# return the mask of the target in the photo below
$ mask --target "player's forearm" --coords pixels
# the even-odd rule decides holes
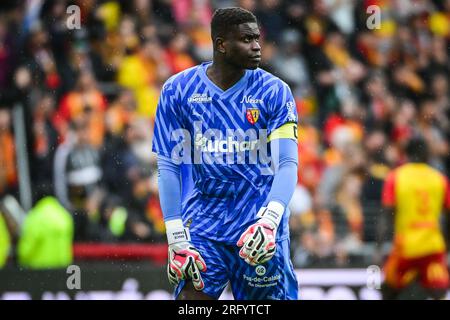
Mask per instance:
[[[296,186],[297,182],[298,155],[297,144],[293,139],[279,139],[271,142],[272,150],[277,150],[275,157],[272,152],[272,159],[275,165],[275,174],[271,189],[267,199],[267,203],[274,201],[280,203],[285,208],[288,206]]]
[[[269,194],[264,204],[257,213],[258,221],[249,227],[241,236],[237,244],[241,249],[238,255],[249,264],[253,266],[267,262],[272,258],[276,251],[276,238],[278,226],[279,226],[286,208],[289,203],[295,188],[297,181],[297,166],[298,158],[297,145],[295,140],[283,138],[271,141],[271,153],[272,159],[275,169],[275,174]],[[258,242],[265,245],[257,245]]]
[[[158,183],[160,203],[164,219],[165,222],[177,219],[181,219],[181,187],[180,166],[173,163],[169,158],[158,157]]]

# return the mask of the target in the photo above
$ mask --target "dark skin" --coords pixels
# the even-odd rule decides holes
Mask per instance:
[[[223,36],[214,38],[214,47],[213,64],[207,69],[207,74],[210,80],[223,90],[226,90],[233,86],[244,74],[246,69],[256,69],[259,65],[261,61],[261,47],[259,43],[260,33],[257,23],[245,23],[231,27],[229,32]]]
[[[210,80],[220,88],[225,91],[230,88],[244,76],[246,69],[254,70],[259,66],[261,59],[261,48],[259,43],[260,33],[257,23],[244,23],[236,26],[232,26],[227,34],[215,38],[213,43],[214,49],[213,62],[207,70],[207,75]],[[190,281],[187,281],[180,293],[177,300],[213,300],[213,298],[202,292],[195,289]]]

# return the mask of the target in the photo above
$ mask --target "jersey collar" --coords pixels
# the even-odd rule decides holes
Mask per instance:
[[[220,95],[229,95],[239,90],[244,87],[247,83],[248,77],[249,77],[251,72],[249,70],[245,70],[245,72],[243,76],[232,86],[226,90],[223,90],[210,80],[206,73],[207,69],[212,63],[212,61],[208,61],[210,62],[205,62],[201,64],[199,75],[206,84],[209,89],[216,93]]]

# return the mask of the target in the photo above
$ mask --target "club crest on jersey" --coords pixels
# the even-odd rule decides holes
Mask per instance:
[[[261,111],[257,108],[248,108],[246,111],[246,118],[250,124],[254,124],[258,121],[260,112]]]

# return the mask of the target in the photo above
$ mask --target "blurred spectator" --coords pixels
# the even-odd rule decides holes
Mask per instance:
[[[432,78],[430,88],[431,86],[431,92],[434,101],[436,105],[436,118],[437,124],[443,131],[447,136],[450,132],[450,95],[448,79],[445,73],[440,72],[435,74]]]
[[[310,266],[321,266],[328,265],[334,261],[335,257],[334,228],[332,219],[329,210],[319,209],[314,198],[312,200],[310,209],[308,211],[298,210],[293,206],[292,217],[290,220],[290,227],[292,231],[291,240],[292,238],[292,255],[294,264],[299,267]],[[309,194],[300,188],[295,191],[295,201],[302,199],[306,200]]]
[[[128,89],[124,89],[119,92],[116,100],[112,102],[106,112],[105,117],[105,122],[106,138],[119,138],[123,135],[126,126],[127,126],[134,120],[138,117],[136,107],[137,109],[134,93]]]
[[[211,21],[212,15],[212,11],[210,10],[208,1],[190,1],[202,7],[203,8],[197,9],[193,8],[191,14],[191,20],[189,24],[185,25],[181,25],[181,27],[186,28],[186,32],[192,40],[193,46],[193,54],[194,58],[198,61],[207,61],[212,59],[213,52],[212,48],[212,44],[210,32],[210,23],[205,21]]]
[[[429,9],[430,5],[431,4],[427,1],[407,0],[398,0],[392,3],[394,4],[397,14],[401,17],[406,18],[409,16],[423,12]]]
[[[371,128],[382,126],[387,126],[389,123],[389,119],[393,111],[395,103],[391,93],[389,92],[387,80],[383,74],[378,72],[373,72],[369,77],[366,83],[365,88],[367,96],[366,104],[367,108],[367,125]]]
[[[364,66],[352,56],[345,39],[341,33],[337,32],[332,32],[325,36],[323,50],[314,53],[314,59],[315,63],[311,65],[312,71],[316,76],[314,80],[317,84],[319,103],[321,107],[319,111],[319,120],[323,121],[329,114],[338,110],[340,104],[347,99],[356,99],[355,87],[363,78],[366,74],[366,70]]]
[[[211,21],[212,11],[209,1],[205,0],[182,0],[178,1],[172,1],[172,8],[174,15],[175,20],[178,25],[185,25],[190,23],[194,20],[205,26],[209,27],[210,21]]]
[[[8,257],[10,253],[11,245],[11,241],[9,233],[8,227],[1,211],[0,212],[0,269],[6,265]]]
[[[133,90],[136,97],[138,113],[142,116],[155,117],[159,93],[159,88],[162,84],[170,75],[168,65],[164,56],[164,53],[159,43],[154,39],[146,39],[138,53],[125,57],[118,71],[118,83]]]
[[[103,160],[104,176],[105,181],[110,190],[125,199],[132,197],[132,185],[139,179],[142,172],[140,160],[136,155],[132,148],[134,143],[140,138],[136,122],[125,125],[123,134],[114,140],[104,154],[105,156]]]
[[[444,157],[448,155],[449,151],[449,146],[445,136],[441,129],[436,124],[436,119],[437,113],[435,101],[426,98],[420,105],[420,109],[418,119],[417,128],[418,134],[424,138],[430,148],[430,152],[429,161],[432,166],[445,173],[445,168]]]
[[[114,29],[107,32],[105,39],[96,46],[97,51],[100,51],[104,63],[111,66],[111,68],[117,71],[123,60],[126,54],[129,54],[137,50],[139,43],[139,36],[137,33],[135,21],[129,15],[124,15],[120,21],[117,30]]]
[[[34,141],[32,142],[33,146],[33,152],[31,156],[32,160],[30,167],[31,178],[35,188],[46,190],[52,193],[53,177],[53,165],[54,157],[58,143],[58,133],[53,124],[52,119],[55,109],[55,97],[47,92],[37,103],[34,109],[33,122],[33,133]]]
[[[319,0],[315,1],[304,1],[299,3],[298,1],[294,2],[298,6],[294,7],[294,12],[290,14],[293,16],[293,24],[302,32],[305,42],[308,54],[312,54],[318,50],[325,43],[325,39],[328,33],[339,31],[338,27],[329,16],[329,12],[324,0]]]
[[[103,161],[104,175],[104,181],[109,190],[120,197],[124,202],[126,199],[126,208],[128,212],[129,220],[134,222],[129,224],[132,229],[132,233],[136,234],[137,238],[147,238],[151,231],[150,224],[159,218],[151,215],[159,208],[159,204],[155,209],[153,201],[155,196],[151,197],[152,189],[152,181],[150,177],[155,170],[155,160],[147,149],[151,142],[148,132],[152,132],[145,123],[134,117],[134,120],[126,124],[123,129],[123,133],[119,136],[111,136],[111,143],[105,151]],[[150,218],[146,215],[150,213]]]
[[[191,48],[190,38],[184,32],[178,32],[170,41],[168,47],[166,51],[167,60],[170,67],[170,73],[175,74],[194,66],[196,64],[189,51]]]
[[[364,172],[365,154],[358,144],[353,143],[350,141],[339,146],[338,151],[340,155],[340,159],[335,164],[331,165],[325,170],[317,192],[317,198],[319,209],[324,212],[328,211],[332,220],[333,230],[333,238],[335,242],[335,252],[338,264],[344,264],[348,256],[358,250],[362,243],[364,218],[360,201],[360,196],[362,188],[362,178],[361,173]]]
[[[362,124],[362,120],[364,116],[362,109],[357,105],[355,100],[347,99],[343,103],[337,112],[330,114],[324,125],[324,133],[323,133],[325,142],[330,146],[329,152],[337,151],[337,159],[340,157],[340,152],[344,146],[344,144],[351,143],[360,143],[364,134],[364,128]],[[336,159],[330,158],[329,163],[333,163]],[[328,157],[326,153],[324,157]]]
[[[69,133],[68,137],[65,143],[60,145],[56,152],[54,166],[54,178],[55,194],[62,205],[73,213],[76,232],[75,235],[81,239],[90,237],[90,225],[93,220],[96,219],[97,209],[103,195],[100,188],[100,184],[103,172],[101,166],[101,160],[99,151],[91,144],[90,139],[87,120],[82,119],[72,122],[73,130],[73,135]]]
[[[0,196],[5,194],[9,192],[13,192],[17,185],[17,175],[14,140],[13,133],[11,129],[11,115],[9,110],[7,109],[0,108]]]
[[[434,100],[436,104],[436,119],[437,125],[441,128],[443,136],[446,141],[450,141],[450,93],[449,86],[448,73],[443,72],[439,72],[434,75],[432,79],[431,88],[432,95]],[[448,173],[450,169],[450,151],[445,155],[446,169]]]
[[[97,233],[98,240],[107,242],[116,241],[123,237],[126,229],[126,221],[128,217],[128,212],[124,207],[120,206],[120,202],[119,198],[112,196],[105,198],[100,207],[99,229]]]
[[[5,15],[0,14],[0,93],[7,88],[14,68],[14,63],[17,58],[18,57],[14,57],[14,42],[10,30],[8,30],[8,22]]]
[[[299,145],[298,150],[299,158],[298,181],[310,190],[315,190],[319,183],[324,165],[321,154],[322,150],[320,133],[316,127],[312,124],[310,119],[304,117],[299,119],[298,136]]]
[[[297,97],[305,97],[312,93],[311,92],[309,74],[306,63],[300,52],[300,45],[301,41],[300,34],[294,30],[285,30],[281,35],[280,48],[272,59],[272,67],[276,70],[278,75],[291,86],[291,90],[295,92]]]
[[[282,7],[282,1],[278,0],[262,0],[255,13],[262,30],[261,31],[264,37],[268,42],[272,42],[283,45],[279,40],[285,26],[285,22],[284,18],[282,14],[272,14],[275,12],[281,12],[283,8]]]
[[[378,217],[380,214],[380,206],[383,184],[390,168],[385,158],[385,153],[388,137],[382,130],[378,129],[367,135],[364,146],[368,163],[366,167],[367,172],[364,176],[360,200],[361,204],[363,207],[363,240],[366,242],[372,242],[376,241],[376,227],[378,224]]]
[[[407,141],[413,136],[414,132],[415,121],[417,116],[416,109],[414,103],[410,100],[406,99],[402,99],[399,103],[398,108],[393,115],[392,128],[391,137],[395,143],[404,146]]]
[[[356,172],[348,172],[342,179],[340,184],[336,192],[336,207],[332,208],[333,220],[335,227],[335,234],[337,261],[339,265],[344,265],[349,254],[358,254],[362,244],[363,236],[363,225],[364,221],[363,210],[360,200],[362,185],[362,180],[360,175]]]
[[[49,36],[47,30],[43,27],[41,23],[37,23],[33,27],[29,35],[29,39],[27,43],[27,56],[22,57],[26,59],[27,68],[29,68],[33,76],[34,85],[46,90],[58,90],[62,85],[62,80],[58,72],[56,59],[50,45]]]
[[[64,268],[71,264],[73,258],[72,245],[74,229],[71,214],[53,197],[48,196],[39,200],[27,215],[22,229],[22,233],[18,244],[17,251],[20,266],[25,268],[38,269]]]
[[[98,88],[93,74],[88,71],[83,71],[79,76],[75,89],[66,94],[62,99],[58,110],[54,118],[54,122],[61,136],[65,139],[71,122],[82,121],[87,121],[87,126],[86,128],[89,141],[96,149],[102,145],[104,136],[104,114],[107,103],[105,98]]]
[[[107,242],[130,241],[149,241],[151,236],[153,236],[151,227],[144,221],[139,220],[132,211],[129,210],[122,200],[118,197],[111,195],[104,198],[99,207],[100,217],[96,229],[92,235],[92,240]]]
[[[328,12],[330,13],[330,17],[343,33],[347,34],[351,34],[355,28],[354,13],[354,8],[355,4],[353,0],[325,0],[324,2],[327,7]]]
[[[300,264],[304,264],[307,257],[304,255],[308,253],[302,248],[302,235],[306,226],[311,218],[310,218],[312,206],[312,201],[311,196],[307,190],[307,189],[300,185],[298,185],[294,191],[289,207],[291,214],[289,223],[290,227],[291,241],[293,250],[293,255],[294,259]]]

